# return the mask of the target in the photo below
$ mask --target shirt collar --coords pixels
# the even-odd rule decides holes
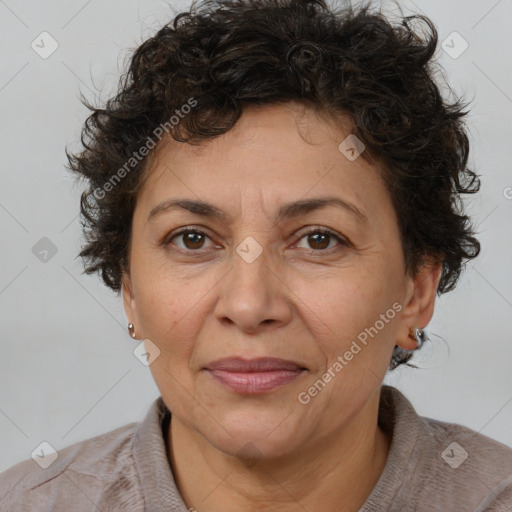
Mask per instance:
[[[139,424],[134,437],[134,455],[138,471],[140,475],[147,512],[187,512],[187,508],[177,488],[168,459],[162,427],[163,422],[170,413],[160,395],[152,404],[144,420]]]
[[[416,413],[412,405],[400,391],[392,386],[382,385],[380,398],[378,419],[379,425],[391,438],[390,448],[385,466],[380,478],[359,512],[381,511],[383,504],[393,502],[411,472],[411,468],[418,464],[428,465],[432,456],[432,440],[427,436],[421,436],[423,443],[416,443],[421,431],[426,429],[422,418]],[[187,512],[187,508],[177,488],[167,454],[163,426],[170,417],[170,413],[160,395],[152,404],[144,420],[139,424],[134,437],[134,456],[140,476],[148,512]]]
[[[359,512],[368,512],[379,511],[398,500],[402,489],[410,489],[412,484],[408,481],[416,472],[417,466],[430,467],[435,451],[435,442],[431,435],[426,435],[430,430],[422,417],[418,415],[409,400],[397,389],[388,385],[382,385],[379,405],[378,424],[391,438],[390,448],[385,466],[378,481]],[[421,442],[417,441],[421,438]]]

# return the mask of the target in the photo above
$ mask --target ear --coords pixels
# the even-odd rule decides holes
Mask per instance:
[[[133,286],[130,274],[125,272],[122,279],[122,290],[124,310],[128,320],[128,323],[133,323],[135,331],[135,337],[137,340],[137,328],[139,325],[136,304],[135,298],[133,290]]]
[[[425,328],[430,321],[433,315],[436,296],[438,286],[442,272],[442,263],[434,262],[428,262],[423,266],[414,277],[411,277],[408,283],[408,288],[402,311],[401,322],[397,337],[396,344],[402,348],[408,350],[413,350],[417,348],[417,341],[410,336],[410,328]]]

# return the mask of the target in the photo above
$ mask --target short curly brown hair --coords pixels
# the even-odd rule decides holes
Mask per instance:
[[[466,261],[477,256],[481,247],[463,210],[461,194],[478,192],[480,183],[477,173],[467,168],[469,143],[462,119],[467,113],[460,98],[453,105],[444,100],[434,79],[433,58],[439,38],[435,26],[425,15],[402,16],[396,25],[380,12],[371,12],[369,3],[356,9],[347,4],[334,9],[321,0],[206,0],[181,13],[135,50],[127,72],[121,78],[117,95],[106,102],[105,108],[97,108],[82,100],[92,112],[82,130],[83,149],[78,155],[67,152],[69,169],[88,181],[80,203],[86,244],[80,253],[87,273],[100,272],[105,285],[120,293],[123,273],[129,271],[129,245],[132,219],[137,193],[143,182],[148,156],[141,157],[141,147],[162,132],[161,126],[176,140],[193,144],[224,134],[233,127],[246,107],[295,101],[331,117],[348,116],[353,123],[355,135],[365,144],[364,158],[371,162],[378,160],[398,218],[407,272],[415,273],[428,257],[443,263],[438,295],[454,289]],[[393,361],[394,367],[410,358],[396,347]],[[413,21],[423,22],[428,32],[423,37],[411,26]]]

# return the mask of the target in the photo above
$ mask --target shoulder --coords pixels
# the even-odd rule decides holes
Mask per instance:
[[[73,504],[75,510],[92,510],[95,506],[101,508],[101,502],[109,499],[109,495],[118,493],[122,490],[124,495],[132,499],[131,505],[135,505],[133,499],[137,494],[135,487],[140,485],[134,462],[132,446],[138,423],[132,423],[100,435],[71,445],[57,452],[57,458],[46,469],[31,459],[23,461],[0,474],[0,511],[27,511],[66,510],[66,504]],[[131,510],[138,510],[132,506]]]
[[[381,408],[383,423],[393,434],[390,456],[390,464],[391,476],[387,475],[386,483],[393,484],[396,491],[396,499],[405,506],[417,505],[417,510],[425,510],[425,503],[433,510],[475,510],[479,505],[478,512],[482,512],[490,506],[489,510],[507,510],[507,508],[492,508],[492,504],[504,501],[512,511],[512,448],[463,425],[438,420],[418,415],[409,401],[398,389],[384,385]]]
[[[421,417],[426,427],[425,432],[432,436],[435,442],[436,450],[436,456],[431,465],[433,480],[442,480],[441,487],[455,496],[474,496],[474,505],[485,506],[477,509],[483,511],[493,504],[503,501],[503,507],[507,504],[507,508],[493,508],[488,510],[510,510],[512,503],[512,449],[504,444],[462,425]]]
[[[512,448],[468,427],[459,424],[447,422],[425,417],[420,417],[426,426],[425,432],[432,436],[440,447],[446,446],[440,457],[451,467],[455,469],[464,465],[468,467],[477,462],[482,472],[500,470],[512,474]]]

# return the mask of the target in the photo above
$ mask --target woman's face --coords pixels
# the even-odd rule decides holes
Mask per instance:
[[[235,454],[250,441],[264,458],[293,452],[341,432],[358,418],[371,415],[367,404],[378,404],[378,393],[396,343],[410,350],[416,345],[407,335],[411,326],[425,327],[432,314],[435,286],[427,273],[413,279],[405,274],[398,224],[389,195],[376,169],[341,144],[351,132],[349,126],[342,132],[313,113],[293,104],[246,110],[233,130],[198,147],[171,140],[156,150],[147,181],[139,194],[133,220],[129,275],[124,276],[123,291],[126,311],[139,339],[150,340],[161,352],[149,367],[164,400],[176,420],[224,453]],[[279,358],[296,363],[289,368],[249,375],[233,372],[233,368],[212,370],[214,362],[226,358],[256,359]],[[206,202],[210,207],[197,208],[195,213],[181,206],[162,208],[168,201]],[[290,204],[327,198],[340,200],[320,207],[290,208]],[[186,227],[194,233],[178,233]]]

